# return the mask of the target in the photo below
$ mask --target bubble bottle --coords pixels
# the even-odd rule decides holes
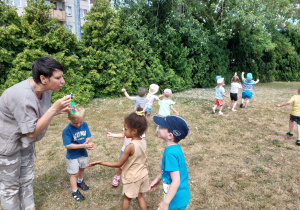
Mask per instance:
[[[71,93],[70,95],[71,99],[71,103],[70,102],[71,109],[70,114],[75,114],[75,103],[72,99],[75,98],[75,94]]]

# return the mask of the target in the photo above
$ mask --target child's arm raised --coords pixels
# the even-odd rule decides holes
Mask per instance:
[[[126,89],[123,88],[122,91],[122,93],[123,91],[127,99],[132,100],[133,100],[133,97],[130,97],[126,90]]]
[[[163,200],[159,205],[158,210],[168,210],[169,205],[172,200],[174,197],[177,191],[180,184],[180,175],[179,171],[170,171],[170,175],[172,180],[172,182],[170,186],[166,195]]]
[[[170,108],[174,113],[175,111],[176,115],[180,115],[179,114],[175,109],[172,104],[171,106],[170,104]]]
[[[280,107],[285,106],[290,104],[295,100],[291,99],[290,100],[282,104],[278,104],[277,107]]]
[[[259,83],[259,79],[257,79],[255,83],[255,84]]]
[[[93,162],[88,164],[87,167],[91,167],[99,164],[105,166],[118,168],[122,166],[127,160],[128,158],[134,154],[135,150],[134,146],[133,144],[129,144],[125,149],[121,157],[120,157],[119,161],[115,162],[105,162],[99,161]]]
[[[122,133],[114,134],[116,133],[107,132],[106,135],[107,137],[120,138],[124,138],[125,136],[124,132]]]
[[[244,79],[244,72],[242,72],[241,77],[243,81]]]

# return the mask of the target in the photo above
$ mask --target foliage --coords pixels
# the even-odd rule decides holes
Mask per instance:
[[[75,102],[85,104],[94,97],[113,96],[122,95],[121,88],[126,88],[130,94],[136,94],[139,87],[143,86],[147,88],[151,83],[159,84],[161,92],[166,88],[171,88],[174,92],[184,90],[191,87],[210,87],[215,85],[215,75],[222,75],[228,84],[234,72],[253,72],[254,78],[258,78],[263,82],[276,81],[298,81],[300,77],[299,71],[300,33],[300,11],[296,0],[261,1],[205,0],[199,1],[177,0],[166,0],[156,1],[152,0],[124,1],[114,0],[114,7],[106,0],[96,0],[84,23],[82,40],[78,42],[76,37],[59,24],[57,20],[49,16],[49,5],[45,5],[43,1],[29,2],[24,15],[19,17],[14,8],[0,0],[0,94],[7,88],[31,75],[31,66],[32,62],[42,56],[52,56],[64,65],[66,83],[61,91],[53,93],[53,100],[73,91],[77,96]]]

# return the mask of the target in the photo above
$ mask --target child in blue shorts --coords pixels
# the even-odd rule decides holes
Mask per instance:
[[[183,152],[178,142],[183,139],[187,136],[189,132],[189,128],[186,122],[182,117],[173,115],[165,116],[155,115],[153,118],[154,121],[159,127],[158,137],[164,140],[166,146],[164,152],[162,160],[161,172],[154,180],[151,184],[149,190],[150,192],[154,191],[161,180],[163,181],[163,191],[164,197],[162,201],[159,205],[159,209],[181,210],[185,210],[190,200],[190,192],[188,184],[189,180],[189,176]]]
[[[245,107],[245,109],[247,109],[249,102],[252,97],[253,85],[258,83],[259,81],[259,79],[258,79],[255,81],[253,80],[252,73],[249,73],[248,72],[246,80],[244,77],[244,72],[242,72],[241,77],[243,82],[243,86],[242,101],[240,105],[240,108],[244,108],[243,107],[244,100],[246,102]]]
[[[290,104],[292,103],[293,105],[292,110],[290,115],[289,126],[289,132],[287,132],[288,137],[289,136],[293,136],[294,121],[297,122],[298,134],[298,138],[296,142],[296,145],[300,146],[300,86],[299,86],[297,91],[298,95],[294,95],[290,100],[282,104],[276,105],[279,107],[285,106]]]

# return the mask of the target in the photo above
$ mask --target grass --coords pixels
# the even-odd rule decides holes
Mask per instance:
[[[188,121],[190,128],[190,134],[180,144],[184,152],[189,172],[189,184],[191,192],[191,200],[187,209],[300,209],[300,177],[299,173],[300,163],[299,158],[300,148],[294,144],[297,137],[288,138],[284,135],[288,130],[288,123],[291,107],[276,108],[276,104],[286,101],[296,93],[296,89],[300,83],[290,82],[273,82],[254,86],[254,95],[247,110],[238,108],[238,112],[231,112],[224,106],[224,116],[219,116],[210,112],[214,102],[214,89],[193,89],[174,94],[173,100],[177,102],[175,108]],[[35,163],[35,175],[34,186],[35,200],[37,209],[120,209],[122,201],[121,186],[115,188],[110,185],[116,169],[101,166],[97,166],[86,170],[85,177],[86,183],[90,186],[90,190],[83,193],[87,199],[82,202],[75,202],[71,196],[71,191],[69,183],[69,176],[66,170],[65,156],[66,150],[62,143],[61,133],[69,122],[66,116],[58,116],[51,123],[44,139],[36,144],[37,156]],[[96,150],[89,152],[89,162],[97,160],[110,161],[117,161],[124,140],[109,138],[105,136],[106,131],[121,132],[123,127],[123,118],[133,109],[133,103],[125,98],[112,99],[108,98],[95,99],[88,104],[87,109],[86,121],[89,125],[92,135],[92,140],[96,146]],[[160,172],[160,166],[164,148],[164,142],[155,136],[155,125],[151,120],[145,137],[148,143],[148,166],[150,181]],[[157,209],[158,204],[162,199],[162,187],[161,184],[155,192],[145,194],[146,201],[149,209]],[[131,209],[139,209],[138,203],[132,200]],[[158,106],[155,102],[154,113],[158,111]],[[228,94],[230,88],[228,84],[225,88]]]

